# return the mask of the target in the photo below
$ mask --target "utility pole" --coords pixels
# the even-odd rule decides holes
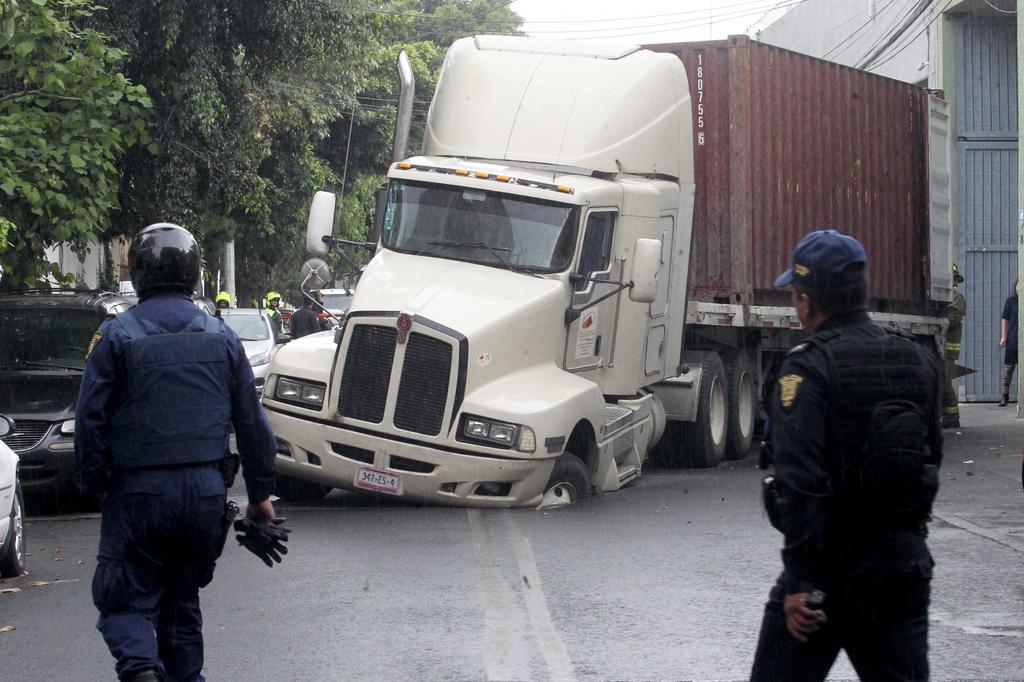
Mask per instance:
[[[234,240],[230,240],[225,243],[222,268],[224,280],[222,285],[226,291],[230,294],[232,303],[235,307],[239,307],[239,303],[237,299],[235,276],[235,255]]]
[[[1024,100],[1021,95],[1021,74],[1024,74],[1024,12],[1021,11],[1020,2],[1016,2],[1017,38],[1017,79],[1018,113],[1018,237],[1018,277],[1024,276],[1024,166],[1021,162],[1020,151],[1020,139],[1021,133],[1024,129],[1024,109],[1021,105]],[[1024,357],[1024,315],[1020,315],[1021,307],[1021,297],[1018,292],[1018,360]],[[1018,370],[1018,391],[1017,414],[1018,419],[1024,417],[1024,383]]]

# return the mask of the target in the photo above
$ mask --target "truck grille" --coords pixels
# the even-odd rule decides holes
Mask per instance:
[[[15,452],[20,452],[28,450],[38,445],[50,430],[51,422],[38,420],[17,420],[14,432],[2,438],[3,442]]]
[[[444,341],[417,333],[411,333],[408,340],[394,415],[394,425],[398,428],[427,435],[436,435],[440,433],[447,402],[452,360],[452,346]]]
[[[396,329],[375,325],[356,325],[353,330],[341,383],[339,402],[339,415],[379,424],[383,419],[395,350]]]

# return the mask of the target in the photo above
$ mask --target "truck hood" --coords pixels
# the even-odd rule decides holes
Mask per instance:
[[[4,371],[0,373],[0,413],[16,419],[41,419],[58,420],[73,417],[82,378],[82,372],[24,371],[16,372]]]
[[[510,344],[515,339],[535,339],[541,343],[554,330],[564,330],[565,285],[560,279],[526,275],[499,268],[433,257],[411,255],[381,250],[365,269],[348,313],[349,319],[364,311],[391,311],[420,316],[445,326],[469,338],[471,343],[493,335],[506,338]]]

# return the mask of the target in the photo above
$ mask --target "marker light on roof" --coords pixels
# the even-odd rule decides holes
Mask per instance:
[[[472,177],[484,180],[492,180],[522,187],[527,187],[537,189],[555,191],[566,194],[574,194],[574,190],[571,186],[558,185],[504,175],[492,175],[483,171],[472,172],[467,169],[456,169],[412,164],[403,161],[396,166],[402,170],[413,170],[428,173],[434,173],[442,175],[457,175],[463,177]]]

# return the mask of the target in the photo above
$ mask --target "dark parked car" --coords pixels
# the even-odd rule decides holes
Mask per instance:
[[[119,295],[91,290],[58,290],[47,289],[0,294],[0,411],[14,420],[16,429],[1,438],[20,458],[20,481],[24,494],[29,499],[40,494],[55,498],[63,493],[74,494],[74,414],[87,351],[94,334],[106,316],[127,309],[131,304]]]

